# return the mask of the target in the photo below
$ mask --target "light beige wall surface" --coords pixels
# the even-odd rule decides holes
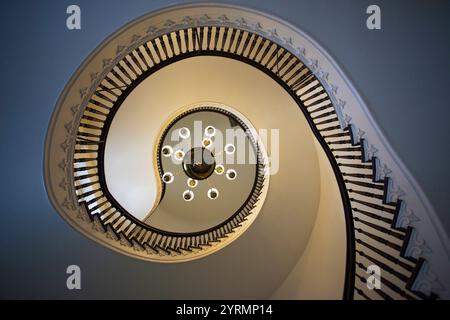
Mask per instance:
[[[331,167],[320,145],[316,142],[318,156],[320,168],[321,194],[317,217],[311,236],[303,254],[288,276],[271,297],[275,299],[342,299],[345,274],[346,246],[345,219],[340,193]]]

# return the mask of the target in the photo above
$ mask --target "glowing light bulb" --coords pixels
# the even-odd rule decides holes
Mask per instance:
[[[172,147],[167,145],[162,148],[161,152],[164,157],[168,157],[172,155],[173,151]]]
[[[234,153],[235,151],[235,146],[232,144],[227,144],[224,149],[225,153],[230,155]]]
[[[191,190],[187,190],[183,192],[183,199],[188,202],[193,200],[194,198],[194,194]]]
[[[207,193],[208,197],[209,198],[213,200],[218,198],[217,197],[219,196],[219,191],[215,188],[210,188]]]
[[[203,139],[202,143],[203,147],[208,148],[212,146],[212,140],[210,138],[207,138]]]
[[[179,130],[179,136],[180,138],[185,139],[189,138],[190,134],[190,130],[188,128],[184,127],[180,129]]]
[[[168,184],[173,182],[174,180],[174,176],[171,172],[167,172],[163,174],[162,179],[164,183]]]
[[[187,185],[191,188],[195,188],[197,186],[198,182],[197,180],[190,178],[187,181]]]
[[[183,150],[178,150],[176,151],[174,156],[176,160],[180,161],[183,160],[185,154]]]
[[[225,170],[223,165],[217,165],[215,169],[216,174],[218,175],[222,175],[224,173],[224,169]]]
[[[212,126],[207,126],[204,131],[204,134],[208,137],[213,137],[216,133],[216,129]]]
[[[228,171],[227,169],[226,176],[229,180],[233,180],[236,179],[237,175],[237,172],[233,169],[229,169]]]

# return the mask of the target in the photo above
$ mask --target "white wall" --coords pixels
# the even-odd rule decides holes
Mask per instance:
[[[345,218],[341,198],[334,174],[325,154],[321,149],[320,145],[316,142],[320,167],[321,195],[317,217],[313,231],[308,244],[303,254],[289,275],[271,297],[277,299],[341,299],[343,294],[345,271],[346,245]]]

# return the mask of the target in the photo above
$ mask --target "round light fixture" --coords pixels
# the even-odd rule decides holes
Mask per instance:
[[[212,126],[207,126],[204,131],[205,136],[210,137],[211,137],[215,136],[216,132],[216,129]]]
[[[190,178],[187,181],[187,185],[191,188],[195,188],[198,184],[198,180],[197,180]]]
[[[212,145],[212,140],[209,138],[205,138],[204,140],[203,138],[202,144],[204,148],[210,148]]]
[[[194,194],[191,190],[187,190],[183,192],[183,197],[184,201],[189,202],[193,200],[194,198]]]
[[[230,180],[235,180],[237,176],[237,174],[236,170],[232,169],[228,169],[226,173],[226,177]]]
[[[176,152],[175,150],[174,157],[177,161],[182,161],[185,155],[184,151],[182,150],[177,150]]]
[[[170,146],[164,146],[161,151],[162,155],[166,157],[170,157],[171,156],[173,152],[173,148]]]
[[[217,175],[221,175],[224,173],[224,169],[225,170],[223,165],[216,165],[215,171]]]
[[[179,130],[179,136],[181,139],[185,139],[189,138],[190,134],[190,130],[188,128],[184,127],[180,129]]]
[[[227,144],[224,149],[225,153],[229,155],[234,154],[235,150],[235,146],[232,144]]]
[[[167,172],[163,174],[162,179],[164,183],[168,184],[173,182],[174,180],[174,176],[171,172]]]
[[[183,161],[183,169],[187,176],[193,179],[198,180],[202,180],[206,179],[211,176],[214,171],[215,167],[215,161],[214,156],[208,149],[204,148],[195,147],[188,151],[185,155]]]
[[[213,200],[218,198],[219,194],[219,191],[215,188],[210,188],[207,193],[208,197],[208,198]]]

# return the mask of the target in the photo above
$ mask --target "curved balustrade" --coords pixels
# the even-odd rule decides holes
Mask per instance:
[[[210,246],[233,233],[235,228],[241,225],[251,211],[251,205],[227,223],[204,234],[182,235],[159,232],[146,228],[136,221],[113,201],[106,191],[102,169],[102,152],[109,122],[125,97],[145,78],[161,68],[179,60],[201,55],[212,55],[235,59],[254,66],[270,76],[288,91],[306,117],[313,132],[327,156],[335,174],[340,190],[346,216],[347,234],[347,262],[344,298],[379,299],[419,299],[436,298],[435,294],[427,295],[411,289],[424,261],[404,255],[412,232],[411,228],[398,228],[395,223],[403,202],[399,199],[394,203],[388,203],[388,178],[378,179],[380,169],[375,157],[368,158],[364,141],[356,141],[352,126],[342,127],[332,102],[321,82],[297,56],[285,48],[255,33],[234,27],[205,25],[177,30],[148,40],[129,52],[115,65],[101,82],[89,102],[80,121],[75,148],[73,166],[73,179],[79,202],[85,205],[95,223],[99,225],[113,237],[125,242],[139,250],[146,250],[151,254],[167,255],[184,254]],[[369,290],[367,286],[367,267],[374,264],[382,269],[381,289]]]

